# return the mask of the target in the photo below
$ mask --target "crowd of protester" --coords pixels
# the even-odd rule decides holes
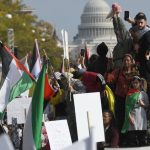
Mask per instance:
[[[114,49],[114,58],[107,58],[108,46],[103,42],[96,47],[97,54],[92,54],[88,61],[85,56],[80,54],[76,64],[70,64],[70,68],[68,68],[63,72],[55,72],[54,75],[50,82],[55,91],[55,95],[51,98],[45,108],[47,120],[54,120],[67,119],[72,141],[73,142],[78,140],[76,124],[75,111],[73,98],[73,94],[95,92],[100,92],[100,99],[102,107],[103,118],[105,137],[105,142],[97,143],[97,149],[100,150],[106,147],[136,147],[148,145],[147,135],[148,131],[148,114],[150,107],[149,99],[150,101],[150,29],[148,25],[146,16],[143,12],[139,12],[134,19],[128,18],[127,21],[132,24],[130,31],[126,30],[117,10],[113,9],[112,17],[115,31],[118,43]],[[44,125],[43,124],[42,133],[42,148],[48,150],[50,147]],[[13,140],[11,132],[14,128],[8,129],[4,121],[3,127]],[[22,136],[22,126],[20,126],[18,133],[20,139]],[[116,57],[117,53],[119,58]]]

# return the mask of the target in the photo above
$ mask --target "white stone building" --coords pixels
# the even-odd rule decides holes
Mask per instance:
[[[72,42],[69,43],[69,47],[70,55],[71,59],[75,60],[78,56],[81,48],[84,48],[86,42],[87,47],[90,51],[90,54],[92,54],[96,53],[96,49],[97,45],[101,43],[101,42],[105,42],[109,49],[108,58],[112,53],[112,51],[114,47],[116,44],[116,38],[113,27],[112,20],[108,19],[106,19],[107,16],[110,11],[110,7],[105,0],[89,0],[86,4],[81,15],[81,22],[79,26],[78,27],[78,32],[74,38]]]

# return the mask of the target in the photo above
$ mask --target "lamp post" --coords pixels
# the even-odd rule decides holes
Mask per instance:
[[[9,48],[11,49],[14,54],[14,29],[12,28],[8,28],[7,31],[7,39]],[[12,19],[12,14],[6,14],[5,17],[9,19]]]
[[[14,54],[14,29],[10,28],[7,29],[7,33],[8,45],[9,47],[12,51]]]

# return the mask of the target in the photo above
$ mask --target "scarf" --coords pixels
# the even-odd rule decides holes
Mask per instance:
[[[115,112],[114,107],[115,103],[115,99],[114,95],[112,91],[107,84],[105,87],[105,92],[108,99],[109,111],[110,109],[113,113],[115,117]]]
[[[149,31],[150,31],[150,28],[146,26],[144,29],[140,30],[137,31],[137,34],[139,38],[140,40],[144,34]]]

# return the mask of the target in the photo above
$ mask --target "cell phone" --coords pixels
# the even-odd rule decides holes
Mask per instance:
[[[124,18],[125,20],[129,19],[129,11],[124,11]]]
[[[85,55],[85,49],[81,49],[80,55],[84,57]]]

